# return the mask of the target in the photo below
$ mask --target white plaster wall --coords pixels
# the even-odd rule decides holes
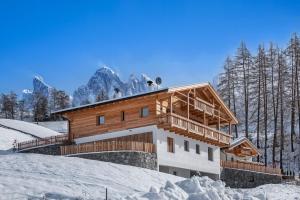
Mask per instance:
[[[207,173],[220,174],[220,148],[212,145],[207,144],[203,142],[191,139],[162,129],[159,129],[154,125],[149,126],[125,130],[102,134],[86,137],[75,139],[76,144],[78,144],[90,142],[107,139],[137,134],[148,132],[152,132],[153,138],[153,143],[156,144],[157,148],[158,166],[161,165],[172,167],[180,168],[191,170],[206,172]],[[171,137],[174,138],[175,148],[175,153],[171,153],[167,151],[167,137]],[[208,147],[212,147],[214,151],[214,161],[208,161]],[[189,141],[190,152],[184,151],[184,140]],[[200,154],[196,154],[196,144],[200,144]],[[186,174],[186,170],[182,171]]]
[[[119,131],[111,132],[103,134],[103,133],[96,135],[75,139],[75,143],[78,144],[90,142],[97,141],[101,140],[114,138],[131,135],[144,133],[148,132],[152,132],[156,131],[156,126],[154,125],[150,126],[148,126],[137,128],[130,129]],[[156,141],[154,138],[153,141],[154,145],[156,142]]]
[[[157,140],[157,147],[158,165],[170,166],[204,172],[216,174],[220,174],[220,148],[216,146],[210,145],[209,144],[192,139],[161,129],[157,129],[155,133]],[[175,149],[175,153],[171,153],[167,151],[167,137],[170,137],[174,139]],[[214,160],[209,162],[208,157],[208,147],[213,148],[213,156]],[[189,152],[184,151],[184,140],[189,141]],[[200,154],[196,154],[196,144],[200,144]]]

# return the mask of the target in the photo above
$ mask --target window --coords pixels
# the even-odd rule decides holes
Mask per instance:
[[[168,152],[173,153],[174,153],[174,139],[169,137],[167,138],[168,148]]]
[[[184,150],[188,152],[189,150],[189,142],[185,140],[184,143]]]
[[[176,177],[177,173],[176,171],[175,171],[173,171],[173,175],[175,175]]]
[[[213,148],[209,147],[208,148],[208,160],[213,161]]]
[[[200,145],[198,144],[196,144],[196,154],[200,154]]]
[[[105,117],[103,116],[97,116],[97,125],[103,125],[105,122]]]
[[[123,111],[121,111],[121,121],[125,121],[125,112]]]
[[[148,107],[145,107],[141,108],[141,114],[140,112],[141,116],[142,117],[147,117],[149,114],[149,108]]]

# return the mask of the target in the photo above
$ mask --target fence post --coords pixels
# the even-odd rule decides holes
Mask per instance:
[[[108,200],[108,192],[106,187],[106,190],[105,199]]]

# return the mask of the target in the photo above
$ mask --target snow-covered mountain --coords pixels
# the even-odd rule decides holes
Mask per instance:
[[[79,86],[73,93],[72,100],[72,105],[75,106],[87,104],[106,99],[109,99],[118,97],[134,95],[135,94],[154,90],[158,87],[153,80],[143,73],[139,78],[132,74],[127,81],[122,81],[117,73],[110,68],[105,66],[98,69],[88,81],[87,84]],[[22,95],[26,106],[31,107],[31,103],[33,99],[33,94],[41,94],[49,100],[49,99],[54,88],[47,84],[41,76],[35,76],[33,80],[33,89],[24,89]],[[150,87],[148,84],[148,81],[152,81],[153,83]]]
[[[143,73],[139,79],[135,75],[130,75],[128,82],[124,82],[120,79],[119,75],[110,68],[105,66],[97,70],[94,74],[89,80],[86,85],[83,85],[74,91],[73,96],[73,106],[76,106],[94,102],[98,99],[99,101],[99,95],[102,96],[100,99],[106,98],[110,99],[116,97],[127,96],[143,92],[154,90],[157,86],[151,78],[144,74]],[[148,86],[148,81],[152,81],[153,83],[151,87]],[[116,94],[116,88],[118,92]]]
[[[40,94],[44,96],[48,99],[50,98],[51,93],[53,89],[52,87],[45,83],[44,79],[40,76],[34,76],[33,81],[33,89],[24,89],[22,92],[22,97],[24,101],[25,105],[28,109],[30,109],[32,105],[30,104],[32,103],[34,94]]]
[[[45,83],[43,78],[40,76],[35,76],[33,80],[33,93],[37,93],[41,94],[46,97],[49,97],[50,93],[51,93],[52,87]]]

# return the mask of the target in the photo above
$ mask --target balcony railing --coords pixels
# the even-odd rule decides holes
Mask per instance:
[[[66,134],[62,135],[60,135],[48,137],[32,140],[19,143],[17,143],[17,149],[18,151],[30,148],[32,148],[40,146],[49,145],[58,144],[62,144],[68,140],[68,135]]]
[[[219,116],[225,118],[226,118],[225,114],[222,112],[214,108],[214,106],[203,101],[197,98],[198,99],[194,99],[194,108],[197,110],[199,110],[208,114],[212,116]]]
[[[112,151],[140,151],[150,153],[155,153],[156,151],[155,144],[149,143],[140,142],[132,141],[97,141],[97,142],[82,144],[75,145],[63,146],[60,147],[61,153],[61,155],[67,155],[85,153],[103,152]]]
[[[231,137],[230,135],[223,132],[204,125],[195,121],[191,120],[188,119],[179,115],[173,113],[171,114],[164,114],[160,115],[159,119],[159,123],[168,125],[172,127],[178,128],[185,131],[196,134],[203,137],[213,141],[228,145],[229,145]]]
[[[263,173],[273,174],[277,175],[281,175],[281,171],[280,168],[268,167],[265,166],[261,163],[250,162],[234,161],[225,161],[221,160],[221,167],[226,168],[237,169],[251,171]]]

